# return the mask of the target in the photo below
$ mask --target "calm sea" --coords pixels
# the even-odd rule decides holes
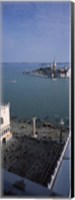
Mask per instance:
[[[27,69],[28,70],[36,68],[37,68],[42,65],[40,64],[32,64],[28,63],[22,64],[19,63],[15,64],[3,64],[3,90],[3,101],[6,105],[9,101],[10,102],[11,114],[11,116],[15,116],[20,119],[26,119],[24,118],[30,119],[34,116],[35,116],[42,119],[47,119],[54,122],[54,121],[58,121],[62,118],[63,118],[65,122],[65,124],[68,119],[69,115],[69,80],[67,79],[58,79],[54,81],[48,78],[35,77],[33,76],[27,75],[23,75],[22,72]],[[16,83],[13,83],[12,80],[16,80]],[[64,64],[60,64],[61,67],[65,65]]]

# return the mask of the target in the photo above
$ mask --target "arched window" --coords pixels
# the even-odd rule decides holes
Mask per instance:
[[[3,138],[2,142],[3,144],[6,143],[6,138]]]
[[[0,125],[4,123],[4,121],[2,117],[0,117]]]

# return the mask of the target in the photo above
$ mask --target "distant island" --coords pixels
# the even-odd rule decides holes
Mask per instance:
[[[41,67],[37,69],[31,71],[27,70],[26,70],[21,73],[26,74],[28,74],[36,76],[45,77],[54,79],[57,78],[69,78],[71,74],[71,69],[67,66],[68,67],[64,67],[60,68],[62,67],[57,68],[55,60],[52,65],[51,63],[50,67],[49,65],[47,66]]]

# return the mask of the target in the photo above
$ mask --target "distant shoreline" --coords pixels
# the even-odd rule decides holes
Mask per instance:
[[[46,75],[42,75],[38,74],[38,75],[31,73],[25,73],[25,72],[22,74],[29,75],[35,77],[42,78],[46,78],[52,80],[58,80],[59,78],[59,80],[63,79],[68,80],[70,78],[68,77],[59,77],[53,78]]]
[[[70,70],[69,66],[64,66],[61,68],[62,67],[58,67],[57,68],[56,63],[54,63],[53,66],[49,65],[51,66],[47,65],[43,67],[41,67],[31,71],[30,70],[26,70],[22,72],[23,76],[25,74],[34,76],[39,77],[49,78],[53,79],[68,78],[71,76],[71,68]]]
[[[3,62],[0,64],[51,64],[53,62],[20,62],[16,61],[12,61],[10,62]],[[57,62],[57,64],[69,64],[71,62],[65,61],[67,62],[63,61],[65,62]]]

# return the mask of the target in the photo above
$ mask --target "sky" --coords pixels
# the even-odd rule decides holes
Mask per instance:
[[[2,26],[3,56],[3,62],[52,62],[55,58],[57,62],[68,62],[69,60],[70,38],[70,2],[57,2],[59,3],[51,2],[3,2],[2,5]]]

